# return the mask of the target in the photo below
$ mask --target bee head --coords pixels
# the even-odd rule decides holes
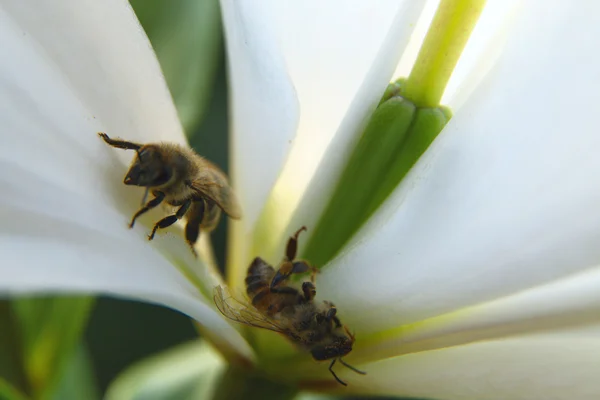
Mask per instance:
[[[171,176],[171,172],[165,163],[158,148],[151,145],[146,145],[137,150],[137,155],[124,179],[125,185],[131,185],[147,187],[152,187],[159,186],[168,182]]]
[[[311,354],[315,360],[319,361],[342,357],[346,355],[352,351],[354,340],[353,338],[346,335],[334,335],[331,340],[324,344],[316,346],[311,349]]]

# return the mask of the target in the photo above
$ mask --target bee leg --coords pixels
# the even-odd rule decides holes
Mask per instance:
[[[337,319],[336,313],[337,315],[337,310],[336,306],[332,303],[328,301],[323,302],[329,307],[328,309],[323,311],[321,314],[325,321],[329,322],[333,321],[335,323],[335,327],[338,328],[343,326],[340,321],[338,317]],[[346,330],[347,333],[351,336],[349,332]]]
[[[316,289],[313,283],[309,282],[304,282],[302,285],[302,291],[304,295],[305,300],[308,302],[312,301],[316,295]]]
[[[292,263],[292,269],[291,274],[298,274],[305,273],[309,271],[311,272],[311,276],[310,278],[313,283],[315,282],[315,278],[317,273],[319,273],[319,270],[317,268],[310,265],[305,261],[296,261]]]
[[[205,203],[206,202],[202,201],[195,202],[189,215],[185,229],[185,237],[195,256],[197,256],[194,246],[199,237],[201,224],[204,218]]]
[[[129,225],[130,229],[134,227],[135,220],[140,216],[150,210],[156,207],[163,201],[165,197],[164,193],[160,192],[156,192],[155,194],[155,198],[151,200],[143,207],[135,213]]]
[[[310,279],[313,284],[314,284],[316,278],[316,274],[320,272],[316,267],[309,266],[309,267],[311,271]]]
[[[330,307],[325,313],[325,320],[329,322],[333,321],[335,324],[336,328],[342,327],[341,321],[337,318],[336,313],[337,315],[337,308],[331,303],[327,302],[330,306]]]
[[[293,268],[293,264],[289,261],[283,263],[279,268],[271,280],[269,287],[272,290],[281,284],[288,279],[291,274]]]
[[[306,226],[302,226],[288,241],[286,249],[286,259],[290,261],[296,258],[297,249],[298,245],[298,237],[301,232],[307,230]]]
[[[314,282],[314,276],[319,270],[311,266],[304,261],[300,261],[292,262],[287,261],[282,264],[271,281],[270,287],[271,289],[279,285],[286,280],[293,274],[298,274],[305,273],[311,270],[312,274],[311,277],[311,281]]]
[[[350,369],[355,372],[362,375],[366,375],[367,373],[363,371],[359,370],[356,368],[348,364],[341,358],[339,358],[339,361],[345,366],[349,369]]]
[[[165,228],[170,226],[183,217],[189,208],[191,204],[191,200],[187,200],[177,211],[176,214],[168,216],[160,220],[155,224],[151,233],[148,237],[148,240],[152,240],[156,232],[160,228]]]
[[[118,139],[111,139],[106,133],[100,132],[97,134],[108,144],[113,147],[129,150],[139,150],[142,146],[142,145],[135,143]]]
[[[336,325],[336,327],[342,327],[341,321],[335,316],[333,316],[332,319]]]
[[[329,370],[337,382],[343,385],[343,386],[347,386],[347,384],[338,377],[333,370],[333,366],[334,366],[337,360],[338,359],[333,359],[329,366]]]
[[[146,189],[143,196],[141,203],[142,206],[146,203],[147,197],[149,193],[149,189],[147,187]]]
[[[335,306],[331,305],[331,308],[328,309],[326,313],[325,318],[327,321],[331,321],[338,318],[336,317],[337,309],[336,310]]]

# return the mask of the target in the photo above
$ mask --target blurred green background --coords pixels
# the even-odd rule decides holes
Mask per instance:
[[[97,298],[51,298],[0,300],[0,399],[21,399],[10,386],[30,392],[39,398],[60,399],[100,399],[112,381],[132,364],[198,337],[188,317],[171,310],[147,304],[101,297]],[[133,0],[131,3],[156,52],[190,143],[198,152],[214,162],[227,172],[228,162],[228,111],[226,62],[218,0],[180,0],[173,2],[162,0]],[[226,223],[224,218],[211,238],[219,265],[225,265]],[[17,349],[23,349],[22,355]]]

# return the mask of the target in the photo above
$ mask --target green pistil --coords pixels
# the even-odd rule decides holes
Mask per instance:
[[[485,0],[442,0],[435,15],[412,70],[401,93],[419,107],[437,107],[445,90],[448,81],[475,25],[485,5]]]
[[[322,266],[334,256],[350,238],[375,211],[394,189],[445,125],[450,117],[449,110],[440,108],[419,108],[398,94],[402,92],[402,79],[389,85],[380,104],[373,114],[347,165],[330,201],[309,242],[303,256],[317,266]]]

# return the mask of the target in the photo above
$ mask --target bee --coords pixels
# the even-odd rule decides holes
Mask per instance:
[[[133,228],[137,218],[164,202],[178,208],[176,212],[158,221],[154,226],[147,240],[152,240],[158,229],[167,228],[185,216],[188,220],[185,229],[185,238],[195,256],[194,246],[201,231],[210,232],[217,226],[221,216],[221,210],[234,219],[241,219],[241,210],[236,197],[229,185],[225,174],[217,167],[197,154],[190,148],[170,143],[158,143],[140,144],[119,139],[112,139],[105,133],[97,133],[108,145],[116,148],[136,151],[136,155],[123,181],[125,185],[146,187],[146,195],[149,191],[154,197],[135,213],[128,227]]]
[[[348,385],[333,372],[333,367],[338,360],[346,367],[360,374],[366,374],[347,363],[341,358],[351,352],[355,339],[354,335],[340,322],[335,305],[328,301],[318,303],[313,300],[317,292],[313,281],[317,270],[305,261],[295,260],[299,233],[307,229],[303,227],[288,240],[285,257],[277,271],[260,257],[255,258],[249,267],[246,279],[246,291],[251,300],[250,306],[227,295],[222,287],[216,286],[214,293],[214,301],[221,313],[230,319],[251,326],[269,330],[282,334],[299,347],[309,352],[316,361],[332,360],[328,370],[339,384]],[[303,282],[301,291],[287,284],[292,274],[305,273],[311,271],[311,282]]]

